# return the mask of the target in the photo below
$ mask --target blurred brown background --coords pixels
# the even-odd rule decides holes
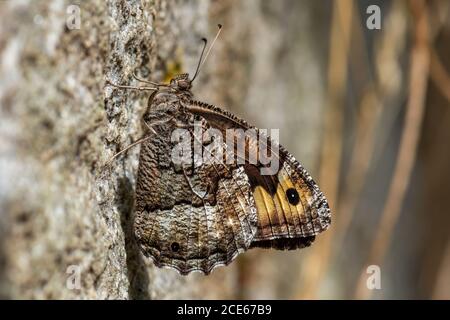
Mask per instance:
[[[189,1],[160,0],[0,1],[0,294],[1,298],[138,299],[202,298],[291,299],[351,298],[362,299],[450,299],[450,216],[446,198],[450,188],[450,2],[442,0],[358,1],[354,0],[318,1],[213,0]],[[332,210],[333,225],[306,250],[286,252],[253,249],[238,257],[231,265],[217,269],[208,277],[197,274],[181,277],[173,270],[158,269],[140,254],[133,241],[130,221],[139,147],[118,160],[107,173],[101,167],[112,155],[141,136],[140,118],[145,110],[147,94],[112,89],[105,85],[106,77],[120,83],[133,84],[132,71],[159,82],[180,71],[193,72],[201,47],[199,40],[203,35],[212,38],[219,22],[225,27],[194,88],[197,99],[223,107],[261,128],[280,128],[280,140],[310,172],[327,196]],[[381,289],[369,290],[367,266],[379,266]],[[369,29],[374,16],[379,8],[381,29]],[[72,287],[73,266],[79,269],[79,285]]]

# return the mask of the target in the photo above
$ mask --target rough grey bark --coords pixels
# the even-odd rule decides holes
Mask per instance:
[[[193,72],[200,49],[199,38],[213,35],[217,23],[225,24],[224,32],[194,89],[198,99],[227,108],[263,128],[281,128],[281,140],[309,169],[317,158],[318,139],[302,139],[308,136],[319,136],[321,122],[320,115],[323,92],[323,72],[318,67],[325,58],[317,54],[317,34],[325,33],[324,29],[311,30],[320,24],[310,20],[310,13],[325,15],[308,2],[224,1],[120,0],[54,1],[1,1],[0,6],[0,242],[0,296],[8,298],[104,298],[117,299],[140,298],[272,298],[288,296],[293,282],[282,276],[286,272],[295,279],[299,276],[295,267],[286,269],[287,264],[298,265],[301,254],[265,253],[263,257],[257,249],[226,268],[219,268],[209,278],[196,274],[184,278],[171,270],[157,269],[137,250],[131,231],[134,187],[139,149],[135,147],[105,170],[104,164],[114,154],[139,138],[142,132],[140,119],[147,105],[146,94],[115,89],[105,85],[106,77],[117,83],[137,85],[131,76],[134,70],[143,77],[161,81],[180,70]],[[79,30],[71,30],[66,27],[67,7],[72,4],[79,4],[82,24]],[[72,289],[73,271],[71,266],[80,267],[80,288]],[[296,126],[301,128],[302,145],[292,133]],[[292,7],[303,16],[284,15]],[[258,276],[266,277],[272,281],[259,282]]]

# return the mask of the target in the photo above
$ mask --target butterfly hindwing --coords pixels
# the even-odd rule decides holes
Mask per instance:
[[[229,264],[240,253],[249,248],[257,230],[257,222],[256,211],[250,183],[243,167],[204,163],[194,166],[194,161],[180,165],[174,165],[172,155],[174,144],[172,137],[173,132],[182,127],[190,133],[193,129],[194,114],[176,113],[173,120],[154,127],[156,134],[141,145],[139,167],[136,188],[135,222],[134,228],[137,241],[145,255],[150,256],[158,267],[165,266],[176,268],[181,274],[187,274],[192,271],[200,271],[207,274],[216,266]],[[158,115],[161,110],[168,111],[167,102],[155,100],[151,113]],[[177,103],[170,100],[170,104]]]

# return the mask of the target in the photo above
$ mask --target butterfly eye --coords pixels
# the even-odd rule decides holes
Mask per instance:
[[[287,200],[288,198],[289,203],[293,205],[297,205],[298,204],[300,199],[297,190],[293,188],[289,188],[286,192]]]
[[[179,243],[175,242],[174,241],[171,245],[171,249],[173,252],[177,252],[178,251],[180,247]]]

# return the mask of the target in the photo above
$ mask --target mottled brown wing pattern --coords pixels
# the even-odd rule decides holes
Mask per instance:
[[[180,125],[190,128],[194,119],[194,114],[174,112],[182,108],[179,101],[161,100],[155,102],[150,113],[159,118],[169,115],[174,115],[174,120],[154,127],[156,135],[141,145],[136,191],[135,219],[134,228],[137,241],[143,252],[154,260],[155,265],[175,268],[182,274],[187,274],[192,271],[200,271],[207,274],[216,266],[229,264],[239,253],[248,249],[257,232],[256,204],[252,195],[252,189],[244,167],[218,165],[220,164],[203,164],[198,167],[190,166],[182,168],[173,165],[171,158],[173,145],[170,134]]]

